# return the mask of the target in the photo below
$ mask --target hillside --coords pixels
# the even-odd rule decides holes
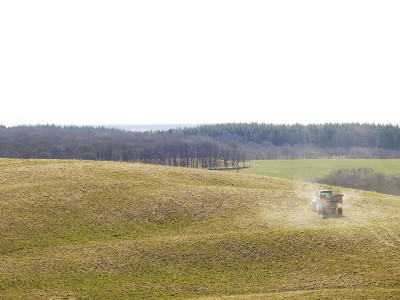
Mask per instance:
[[[400,197],[345,189],[335,189],[345,194],[344,218],[325,220],[310,210],[308,204],[311,197],[321,186],[276,178],[127,163],[48,160],[0,159],[0,299],[7,299],[214,299],[351,299],[370,298],[379,299],[398,298],[400,294],[400,220]]]

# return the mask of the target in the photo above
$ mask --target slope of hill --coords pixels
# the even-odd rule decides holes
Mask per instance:
[[[400,197],[343,189],[339,190],[345,194],[344,218],[324,220],[309,209],[308,203],[313,194],[320,186],[276,178],[127,163],[47,160],[22,160],[0,159],[0,299],[46,299],[187,299],[191,298],[212,299],[327,299],[338,298],[355,299],[366,298],[384,299],[400,297],[400,220]]]

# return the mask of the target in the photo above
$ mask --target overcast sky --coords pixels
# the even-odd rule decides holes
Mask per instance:
[[[6,0],[0,3],[0,124],[116,124],[210,123],[233,122],[299,123],[353,122],[399,123],[400,82],[400,1],[358,1],[346,0],[284,1],[186,0],[94,1],[76,0],[60,1],[30,1]]]

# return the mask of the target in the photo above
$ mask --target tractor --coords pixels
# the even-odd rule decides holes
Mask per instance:
[[[342,207],[339,205],[343,203],[343,196],[345,195],[339,194],[333,194],[332,190],[321,190],[315,194],[316,196],[311,202],[312,211],[315,211],[323,215],[323,218],[336,217],[343,217],[343,212]]]

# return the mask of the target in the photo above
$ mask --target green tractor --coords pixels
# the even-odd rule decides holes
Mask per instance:
[[[333,194],[332,190],[321,190],[316,193],[316,197],[311,201],[312,212],[313,211],[317,212],[323,215],[323,218],[336,217],[343,217],[343,212],[342,207],[340,206],[343,202],[343,196],[345,195],[339,194]]]

